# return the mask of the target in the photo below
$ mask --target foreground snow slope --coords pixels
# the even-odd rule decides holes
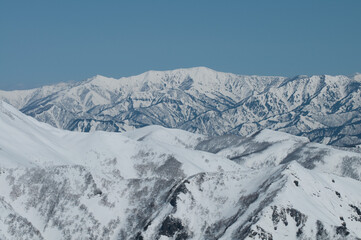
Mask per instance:
[[[150,126],[122,134],[105,132],[82,133],[60,130],[39,122],[21,113],[6,103],[0,103],[0,239],[7,239],[308,239],[350,239],[361,238],[361,154],[350,152],[310,142],[306,139],[283,133],[265,130],[245,138],[229,135],[217,137],[209,137],[174,129],[168,129],[158,126]]]
[[[239,134],[244,136],[259,130],[266,128],[308,137],[310,141],[340,146],[353,146],[361,144],[361,75],[341,76],[318,75],[314,76],[297,76],[292,78],[256,76],[245,76],[219,72],[203,67],[166,71],[151,71],[135,76],[117,79],[97,76],[78,83],[61,84],[23,91],[0,91],[0,98],[11,104],[26,114],[32,116],[41,121],[63,129],[87,132],[97,130],[121,132],[150,125],[159,125],[170,128],[177,128],[209,135]]]

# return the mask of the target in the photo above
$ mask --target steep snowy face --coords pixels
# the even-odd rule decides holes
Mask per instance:
[[[361,182],[351,179],[338,177],[334,175],[307,170],[295,162],[274,168],[267,168],[260,171],[251,171],[207,174],[207,173],[196,175],[179,185],[170,201],[171,208],[164,209],[158,217],[148,224],[146,230],[141,234],[146,239],[155,239],[163,237],[165,239],[315,239],[356,239],[360,237],[361,217],[360,207],[359,192],[355,191]]]
[[[352,239],[361,238],[361,154],[356,151],[352,152],[310,142],[305,138],[268,130],[261,131],[247,137],[232,135],[213,137],[157,126],[150,126],[125,133],[96,132],[82,133],[57,129],[23,114],[7,104],[0,101],[0,239],[206,239]]]

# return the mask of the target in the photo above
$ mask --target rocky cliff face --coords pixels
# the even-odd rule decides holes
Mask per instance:
[[[115,79],[98,76],[76,84],[62,84],[23,91],[0,92],[0,98],[16,107],[26,114],[57,127],[69,130],[87,132],[97,130],[120,132],[150,125],[159,125],[169,128],[176,128],[208,135],[240,134],[244,136],[265,128],[308,137],[311,141],[339,146],[353,146],[361,144],[361,74],[350,77],[321,75],[317,76],[298,76],[293,78],[277,77],[246,76],[217,72],[207,68],[195,68],[161,72],[153,71],[127,78]]]
[[[361,154],[356,151],[351,152],[311,142],[307,139],[269,130],[264,130],[246,137],[231,135],[213,137],[157,126],[150,126],[125,133],[94,132],[83,133],[60,130],[26,116],[5,103],[0,103],[0,192],[0,239],[229,239],[361,239]]]

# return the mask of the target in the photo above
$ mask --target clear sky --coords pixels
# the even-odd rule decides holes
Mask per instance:
[[[125,1],[50,1],[28,1],[0,0],[0,89],[22,89],[41,86],[63,81],[79,81],[98,74],[116,78],[138,74],[150,70],[167,70],[185,67],[204,66],[220,71],[244,74],[291,76],[301,74],[343,74],[350,75],[356,72],[361,72],[361,0],[355,0],[232,0],[216,1],[209,0]]]

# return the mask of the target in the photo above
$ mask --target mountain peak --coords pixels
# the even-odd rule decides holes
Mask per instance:
[[[89,78],[86,80],[84,81],[89,82],[91,82],[96,81],[94,82],[99,81],[105,81],[110,80],[115,78],[112,78],[101,75],[98,74],[94,76]]]
[[[147,78],[153,78],[162,76],[167,75],[172,75],[170,76],[177,75],[189,75],[193,76],[198,75],[207,75],[211,74],[218,73],[222,74],[222,72],[218,72],[212,69],[205,67],[200,66],[202,67],[181,68],[169,70],[162,71],[154,70],[150,70],[143,73],[130,78],[142,77]]]
[[[199,67],[184,68],[178,69],[176,70],[181,70],[191,72],[200,72],[204,73],[209,72],[219,72],[217,71],[212,69],[204,66],[197,66]],[[175,69],[174,71],[176,71]]]
[[[361,82],[361,73],[358,73],[358,72],[354,74],[353,77],[354,80],[359,81]]]

